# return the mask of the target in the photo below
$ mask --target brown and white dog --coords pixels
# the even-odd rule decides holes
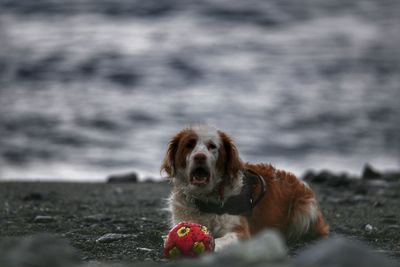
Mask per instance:
[[[237,149],[231,138],[225,133],[205,125],[196,125],[182,130],[171,139],[161,170],[166,172],[172,180],[174,185],[169,200],[169,207],[172,214],[172,225],[182,221],[191,221],[207,226],[215,238],[216,251],[239,240],[247,239],[266,228],[276,228],[289,240],[295,240],[305,237],[315,238],[328,235],[329,227],[325,222],[313,191],[303,182],[290,173],[276,169],[268,164],[256,164],[244,163],[240,160]],[[224,212],[223,207],[236,197],[236,201],[243,194],[247,179],[245,174],[249,170],[265,181],[257,181],[251,184],[251,195],[258,195],[261,199],[256,205],[251,207],[250,216],[237,212]],[[199,205],[199,201],[203,205],[211,204],[211,211],[205,210]],[[213,207],[221,207],[222,211],[213,212]]]

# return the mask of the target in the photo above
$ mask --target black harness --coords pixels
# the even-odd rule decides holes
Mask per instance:
[[[250,220],[252,216],[252,211],[255,206],[259,203],[264,196],[266,192],[267,188],[265,180],[256,172],[252,170],[248,169],[244,169],[243,186],[240,194],[233,196],[229,198],[225,201],[220,203],[210,202],[205,202],[195,198],[195,204],[200,211],[207,213],[212,213],[220,215],[224,214],[239,215],[244,215]],[[253,195],[253,187],[258,184],[260,184],[261,190],[257,197]]]

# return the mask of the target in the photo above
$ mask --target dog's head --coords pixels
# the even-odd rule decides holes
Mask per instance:
[[[228,135],[211,127],[202,125],[189,127],[182,130],[171,139],[167,151],[161,170],[166,172],[176,183],[186,185],[190,191],[201,194],[211,192],[219,185],[222,180],[226,183],[232,182],[232,180],[237,178],[238,174],[242,167],[242,164],[239,158],[236,146]]]

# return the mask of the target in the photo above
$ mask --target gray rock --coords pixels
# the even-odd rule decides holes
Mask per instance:
[[[115,175],[111,175],[108,177],[107,178],[107,182],[110,183],[137,183],[138,181],[138,176],[136,173],[132,172],[132,173],[121,174]]]
[[[55,220],[55,218],[51,216],[43,215],[38,215],[34,218],[34,222],[37,223],[45,223],[54,222]]]
[[[362,179],[368,180],[375,179],[380,179],[382,178],[382,174],[375,170],[371,165],[367,164],[364,167],[362,175]]]
[[[217,258],[222,259],[222,258],[231,259],[234,261],[241,261],[247,264],[251,264],[259,262],[271,262],[282,261],[287,258],[287,249],[282,237],[277,231],[268,230],[261,233],[257,236],[249,241],[234,245],[223,250],[218,255],[217,253]]]
[[[112,233],[108,233],[100,237],[95,241],[98,243],[109,243],[124,239],[128,238],[132,236],[131,234],[122,234]]]
[[[37,201],[45,199],[44,195],[41,193],[37,192],[33,192],[31,193],[30,193],[26,195],[22,198],[24,202],[25,201]]]
[[[304,174],[303,179],[304,181],[316,184],[324,184],[331,187],[347,187],[351,185],[355,184],[356,180],[348,176],[346,173],[336,174],[326,170],[322,170],[322,171],[318,173],[314,173],[313,171],[309,171]]]
[[[0,244],[0,266],[3,267],[70,267],[77,266],[80,262],[80,260],[76,250],[65,241],[49,234],[40,234],[34,236],[19,238],[7,239]]]
[[[111,220],[111,217],[104,214],[92,214],[94,215],[90,215],[86,216],[83,218],[85,222],[94,223],[107,221]]]
[[[300,255],[294,259],[293,264],[294,266],[303,267],[321,267],[319,266],[328,267],[375,267],[379,266],[392,267],[397,266],[396,264],[381,254],[375,252],[358,243],[353,242],[344,238],[336,237],[321,241],[315,245],[304,251]]]
[[[372,233],[376,231],[376,228],[370,224],[366,224],[364,228],[367,233]]]

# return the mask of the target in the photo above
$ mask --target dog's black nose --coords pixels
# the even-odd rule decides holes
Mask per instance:
[[[204,153],[199,153],[194,156],[194,160],[197,162],[202,162],[206,161],[207,157]]]

